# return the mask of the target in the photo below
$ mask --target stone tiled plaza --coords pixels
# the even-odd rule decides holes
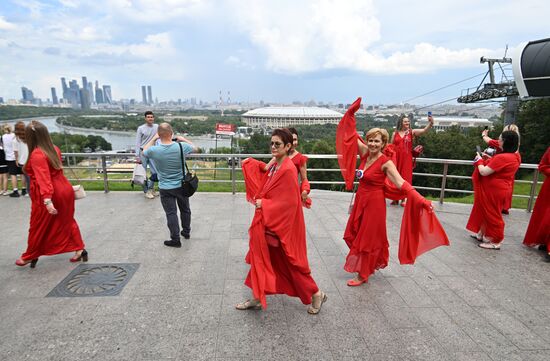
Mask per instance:
[[[314,207],[305,211],[309,258],[314,278],[329,297],[319,316],[309,315],[298,299],[281,296],[269,296],[267,311],[237,311],[233,304],[250,297],[249,289],[243,284],[248,268],[243,259],[248,247],[247,232],[253,213],[243,194],[215,193],[197,193],[192,199],[192,237],[179,249],[165,247],[161,242],[169,238],[160,201],[146,199],[138,192],[91,193],[77,203],[76,216],[90,255],[89,263],[136,263],[140,266],[118,297],[46,297],[77,265],[69,263],[69,254],[41,258],[35,269],[14,266],[14,261],[26,247],[30,202],[28,198],[0,199],[1,218],[0,289],[0,360],[374,360],[550,360],[550,264],[543,262],[543,253],[521,246],[530,215],[522,210],[513,210],[506,217],[505,241],[500,251],[480,250],[464,229],[471,206],[459,204],[436,204],[437,214],[451,241],[451,246],[439,248],[420,257],[415,266],[400,266],[397,261],[397,248],[402,207],[388,207],[387,225],[391,247],[391,265],[370,278],[369,283],[357,288],[346,287],[346,280],[352,276],[341,269],[348,249],[341,238],[345,227],[350,194],[313,190]]]

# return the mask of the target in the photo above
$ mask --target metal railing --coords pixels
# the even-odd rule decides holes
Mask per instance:
[[[109,163],[113,159],[123,159],[130,163],[134,162],[135,154],[131,153],[63,153],[68,164],[67,168],[74,170],[82,169],[91,170],[102,174],[104,191],[109,193],[109,182],[129,182],[132,178],[109,179],[109,174],[124,173],[131,173],[132,169],[128,168],[124,172],[119,169],[111,169]],[[230,179],[200,179],[205,183],[231,183],[232,194],[236,194],[236,184],[245,182],[236,178],[236,172],[241,171],[240,164],[242,160],[250,157],[260,159],[271,159],[271,154],[190,154],[185,157],[191,160],[223,159],[228,162],[228,167],[201,168],[194,168],[195,171],[230,171]],[[412,173],[416,176],[441,178],[440,188],[419,186],[415,186],[416,189],[439,191],[439,202],[443,204],[446,193],[456,193],[473,194],[472,190],[447,188],[447,179],[472,179],[468,176],[449,174],[449,166],[471,166],[474,161],[463,160],[425,158],[417,158],[416,163],[426,163],[441,164],[443,168],[441,174],[435,173]],[[529,195],[513,194],[514,198],[528,198],[527,212],[531,212],[535,202],[539,174],[537,165],[522,163],[519,168],[533,170],[533,176],[531,181],[521,180],[515,180],[515,183],[525,183],[531,185]],[[93,166],[70,165],[72,158],[74,165],[77,158],[97,159],[97,164]],[[336,154],[312,154],[306,156],[310,159],[338,159]],[[340,172],[339,168],[314,168],[308,167],[308,172]],[[343,185],[345,181],[318,181],[310,180],[310,184]],[[97,181],[97,178],[80,178],[79,181]],[[65,172],[69,177],[72,174]],[[74,181],[78,179],[69,178]]]

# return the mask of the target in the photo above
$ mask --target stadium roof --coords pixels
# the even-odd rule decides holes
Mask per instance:
[[[313,107],[265,107],[251,110],[241,115],[244,117],[256,117],[291,118],[333,118],[337,119],[341,118],[343,114],[327,108]]]

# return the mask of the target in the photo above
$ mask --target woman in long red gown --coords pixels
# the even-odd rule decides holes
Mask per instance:
[[[550,148],[549,146],[541,159],[538,168],[540,173],[546,176],[546,178],[541,188],[536,201],[527,230],[523,242],[526,246],[534,246],[538,245],[547,251],[546,261],[550,263]]]
[[[495,150],[497,154],[502,152],[502,148],[500,147],[498,139],[493,139],[488,136],[489,129],[485,129],[482,133],[482,138],[487,145]],[[512,206],[513,195],[514,183],[512,183],[509,195],[506,200],[507,200],[502,211],[503,214],[509,214],[509,210]],[[515,124],[511,124],[504,127],[502,131],[515,131],[520,137],[519,128]],[[521,157],[519,154],[519,144],[517,152],[520,157],[520,164],[521,162]]]
[[[250,158],[245,160],[242,165],[248,200],[257,207],[249,231],[249,251],[245,259],[251,267],[246,279],[245,284],[252,289],[253,298],[235,305],[240,310],[267,308],[266,295],[273,294],[284,294],[294,297],[299,297],[303,304],[311,304],[307,313],[317,314],[328,297],[319,289],[311,276],[307,255],[305,225],[296,168],[288,156],[292,143],[292,136],[287,129],[277,129],[272,132],[271,143],[271,152],[275,160],[266,172],[265,168],[266,164]]]
[[[448,239],[434,213],[430,202],[426,200],[406,181],[401,177],[392,160],[392,145],[386,146],[389,138],[386,129],[373,128],[366,133],[366,146],[356,131],[355,113],[360,106],[361,98],[358,98],[350,107],[338,125],[336,144],[340,167],[348,190],[353,187],[353,181],[358,153],[362,160],[359,170],[361,174],[354,204],[343,237],[350,250],[343,269],[351,273],[357,273],[356,277],[347,282],[347,286],[358,286],[366,282],[369,276],[377,270],[387,266],[389,258],[389,245],[386,229],[386,197],[393,199],[409,198],[405,208],[401,226],[399,250],[399,260],[401,264],[413,264],[419,255],[441,245],[449,245]]]
[[[53,145],[47,129],[43,124],[37,121],[30,121],[25,130],[25,135],[29,149],[29,157],[25,166],[25,170],[31,180],[30,188],[31,210],[27,249],[16,262],[19,267],[30,263],[33,269],[39,257],[45,255],[52,255],[74,251],[75,255],[70,260],[71,262],[86,261],[88,256],[77,224],[74,218],[74,191],[71,185],[64,175],[62,169],[61,154],[58,148]]]
[[[479,247],[487,249],[499,250],[504,237],[504,228],[505,224],[501,212],[509,197],[510,188],[520,164],[520,158],[517,150],[519,143],[519,135],[513,131],[504,131],[499,138],[499,143],[502,152],[489,159],[485,160],[478,154],[474,162],[475,169],[472,178],[474,186],[474,204],[466,228],[473,233],[472,237],[476,237],[480,242]]]
[[[410,125],[410,121],[408,117],[403,117],[398,121],[396,129],[392,135],[391,142],[394,146],[395,154],[396,167],[402,178],[410,184],[412,184],[413,168],[413,158],[412,154],[414,138],[420,136],[430,130],[433,125],[433,118],[430,114],[428,117],[428,123],[424,129],[411,129]],[[398,203],[396,200],[391,203],[394,205]],[[405,201],[402,201],[401,205],[404,206]]]

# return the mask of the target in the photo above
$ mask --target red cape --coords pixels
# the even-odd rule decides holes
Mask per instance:
[[[275,282],[276,278],[271,264],[267,242],[265,238],[265,230],[267,229],[276,235],[290,263],[303,273],[310,273],[307,255],[305,226],[296,169],[291,160],[287,158],[283,161],[278,171],[273,175],[273,179],[268,181],[267,173],[263,171],[265,163],[249,158],[242,163],[243,173],[246,187],[247,199],[254,204],[256,199],[262,199],[262,207],[256,210],[252,223],[249,229],[249,250],[245,261],[251,265],[252,288],[254,297],[260,300],[264,308],[266,308],[266,293],[276,293]]]
[[[447,236],[431,207],[431,202],[422,197],[409,183],[405,182],[400,190],[386,178],[384,189],[384,197],[394,200],[408,198],[402,220],[398,256],[401,264],[413,264],[418,256],[436,247],[450,244]],[[336,145],[340,169],[348,190],[353,188],[358,151],[357,140],[362,140],[356,130],[355,112],[359,109],[361,98],[358,98],[350,107],[340,122],[337,128]],[[392,144],[387,144],[383,153],[395,163],[395,151]],[[366,160],[364,156],[362,163]],[[364,167],[360,165],[360,170]]]

